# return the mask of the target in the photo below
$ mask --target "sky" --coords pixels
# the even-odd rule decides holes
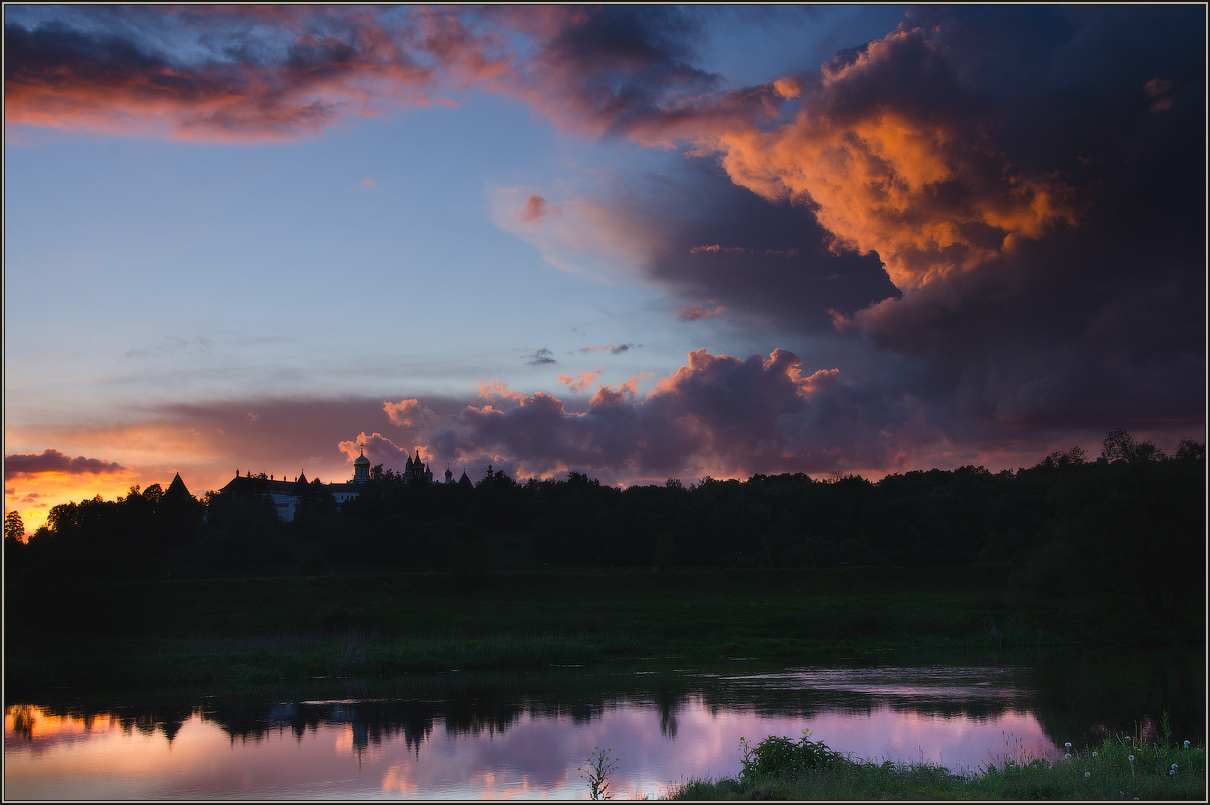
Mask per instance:
[[[1206,432],[1206,7],[1162,6],[236,6],[5,6],[4,361],[5,511],[18,510],[31,532],[54,505],[181,478],[199,496],[245,471],[344,482],[358,453],[397,471],[417,449],[436,475],[483,477],[489,464],[517,478],[563,477],[574,470],[619,486],[791,472],[866,475],[974,465],[1011,470],[1079,445],[1095,457],[1106,432],[1120,428],[1167,451]]]

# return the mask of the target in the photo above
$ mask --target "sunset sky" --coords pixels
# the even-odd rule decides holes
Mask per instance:
[[[33,531],[54,504],[169,481],[178,470],[194,495],[223,486],[237,470],[346,481],[361,440],[370,460],[399,470],[417,447],[437,474],[483,476],[489,463],[521,479],[580,471],[614,485],[786,472],[882,474],[971,464],[1014,469],[1079,444],[1095,457],[1106,432],[1121,427],[1171,453],[1183,436],[1205,440],[1206,202],[1206,8],[1202,6],[716,7],[5,7],[5,503]]]

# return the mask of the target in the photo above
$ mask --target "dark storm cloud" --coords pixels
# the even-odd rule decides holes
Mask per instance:
[[[919,414],[941,441],[987,447],[1120,427],[1149,428],[1172,437],[1202,430],[1205,406],[1205,60],[1203,7],[1027,7],[932,7],[913,13],[901,28],[881,41],[839,55],[818,74],[803,77],[802,112],[782,125],[720,135],[711,120],[695,136],[683,121],[667,133],[696,143],[695,166],[717,148],[728,180],[712,181],[704,168],[689,193],[667,180],[642,186],[615,205],[659,234],[646,270],[695,304],[682,309],[691,319],[718,308],[773,322],[787,334],[837,329],[867,351],[866,404],[920,403]],[[812,153],[835,159],[845,153],[829,171],[809,162]],[[880,265],[884,260],[902,286],[896,289]]]
[[[125,468],[120,464],[82,456],[72,458],[57,450],[48,448],[39,454],[17,454],[5,455],[4,460],[5,477],[31,476],[43,473],[88,474],[96,475],[110,473],[124,472]]]
[[[1205,8],[1071,8],[1061,9],[927,9],[922,12],[939,30],[960,75],[1004,110],[997,143],[1016,163],[1049,169],[1072,188],[1079,206],[1076,225],[1037,239],[1026,239],[970,272],[921,288],[897,301],[876,306],[858,318],[867,336],[878,349],[924,362],[929,370],[903,385],[939,406],[950,405],[971,430],[1012,438],[1036,429],[1137,427],[1189,432],[1201,429],[1205,410],[1205,49],[1200,34]],[[1157,109],[1150,81],[1161,77],[1166,104]],[[1032,53],[1029,59],[1008,58],[1014,52]]]
[[[681,320],[692,321],[726,312],[772,322],[781,330],[801,334],[833,330],[833,310],[848,316],[883,299],[899,296],[877,256],[832,249],[833,237],[819,225],[808,207],[786,201],[770,201],[732,183],[706,160],[693,160],[686,174],[677,180],[663,179],[647,197],[649,207],[633,214],[653,222],[661,240],[659,250],[653,254],[648,268],[651,277],[696,302],[678,312]]]

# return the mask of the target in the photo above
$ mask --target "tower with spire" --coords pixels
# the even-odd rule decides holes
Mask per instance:
[[[352,483],[359,484],[366,482],[370,479],[369,470],[370,472],[370,460],[364,456],[364,444],[360,444],[361,454],[353,463],[354,473]]]
[[[417,448],[415,458],[409,457],[405,465],[404,475],[405,483],[409,484],[420,483],[432,483],[432,473],[427,464],[424,463]]]

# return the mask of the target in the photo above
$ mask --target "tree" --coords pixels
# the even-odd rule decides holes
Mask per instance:
[[[22,542],[25,535],[24,523],[18,511],[13,510],[6,513],[4,527],[4,537],[6,541],[11,540],[18,542]]]
[[[1103,443],[1101,458],[1110,463],[1121,460],[1132,463],[1150,461],[1163,461],[1165,457],[1164,453],[1151,442],[1137,442],[1125,430],[1115,430],[1108,434]]]

